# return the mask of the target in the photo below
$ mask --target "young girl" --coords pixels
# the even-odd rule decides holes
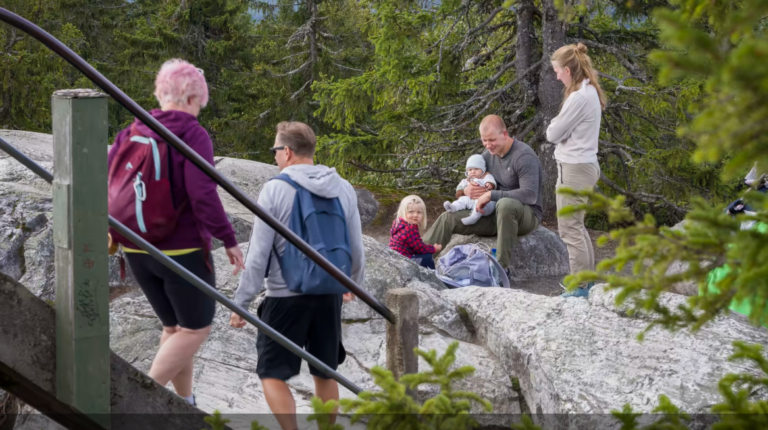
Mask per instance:
[[[554,155],[558,165],[558,175],[556,188],[565,187],[576,190],[592,190],[601,176],[597,156],[601,117],[601,113],[605,106],[605,96],[598,82],[597,74],[587,54],[587,47],[580,43],[576,45],[566,45],[557,50],[550,60],[557,77],[565,86],[564,101],[559,115],[552,120],[547,130],[547,141],[557,144]],[[581,271],[595,270],[595,259],[590,238],[584,224],[584,211],[558,218],[558,233],[567,246],[571,275]],[[567,196],[556,194],[556,204],[558,211],[566,206],[586,204],[588,198],[580,196]],[[587,297],[590,285],[582,285],[574,292],[564,296]]]
[[[433,245],[424,244],[419,229],[425,229],[427,224],[426,208],[425,204],[421,198],[415,195],[410,195],[403,199],[401,203],[395,220],[390,231],[391,237],[389,243],[389,247],[406,257],[412,259],[423,267],[435,270],[435,266],[432,254],[439,253],[443,247],[439,244]]]

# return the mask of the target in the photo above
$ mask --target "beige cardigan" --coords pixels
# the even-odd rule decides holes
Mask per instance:
[[[585,79],[582,83],[580,89],[570,94],[566,100],[558,116],[552,120],[547,130],[547,141],[557,144],[554,154],[558,162],[573,164],[592,163],[598,161],[597,156],[601,116],[602,111],[598,94],[594,86],[589,85],[589,80]]]

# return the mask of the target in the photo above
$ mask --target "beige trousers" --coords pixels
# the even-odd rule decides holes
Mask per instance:
[[[585,211],[580,211],[570,215],[558,217],[558,227],[559,235],[567,247],[569,256],[570,273],[574,274],[582,271],[595,269],[595,258],[591,240],[584,224]],[[568,188],[576,190],[593,190],[600,176],[600,168],[598,163],[571,164],[558,162],[558,175],[556,189],[563,188]],[[556,203],[558,211],[566,206],[587,204],[589,198],[580,196],[576,197],[556,194]]]

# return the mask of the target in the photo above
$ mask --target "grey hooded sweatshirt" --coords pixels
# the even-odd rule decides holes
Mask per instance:
[[[350,183],[339,176],[335,169],[322,165],[301,165],[288,166],[280,172],[286,174],[299,185],[315,195],[326,198],[338,197],[345,215],[350,243],[352,264],[351,277],[358,285],[362,285],[364,279],[365,257],[362,239],[362,231],[356,194]],[[235,302],[246,309],[261,291],[273,243],[280,256],[284,253],[286,240],[256,216],[245,263],[245,269],[240,278],[239,286],[235,294]],[[283,224],[288,226],[296,192],[290,184],[280,180],[270,180],[263,186],[258,198],[258,204]],[[266,281],[267,297],[292,297],[300,294],[289,291],[282,276],[280,266],[275,255],[272,254],[269,273]]]

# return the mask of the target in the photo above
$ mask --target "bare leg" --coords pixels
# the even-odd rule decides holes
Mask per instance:
[[[286,383],[282,380],[271,378],[261,379],[262,382],[264,394],[271,411],[274,415],[283,430],[297,430],[298,428],[295,412],[295,404],[294,399]]]
[[[315,393],[324,403],[330,400],[339,400],[339,394],[338,385],[336,381],[332,379],[325,379],[313,376],[315,384]],[[338,406],[329,418],[329,422],[332,424],[336,422],[336,414],[338,410]]]
[[[192,383],[193,359],[190,359],[177,375],[171,379],[171,381],[177,394],[183,397],[190,397],[192,394]],[[181,331],[181,327],[176,326],[172,327],[164,327],[160,342],[160,347],[173,335]]]
[[[210,326],[199,330],[192,330],[183,328],[177,329],[174,333],[164,330],[160,348],[153,362],[149,374],[155,381],[164,386],[170,381],[173,380],[177,394],[188,398],[192,393],[192,359],[210,332]]]

